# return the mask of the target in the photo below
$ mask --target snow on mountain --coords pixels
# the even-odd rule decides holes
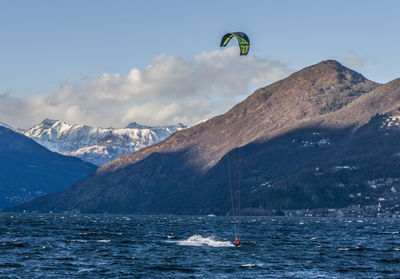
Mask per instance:
[[[19,130],[25,135],[31,138],[40,144],[51,150],[65,155],[69,155],[78,157],[85,161],[98,165],[102,165],[115,158],[125,154],[156,143],[164,139],[174,132],[187,128],[182,124],[166,126],[146,126],[138,124],[134,122],[121,129],[111,128],[103,128],[72,124],[57,120],[45,119],[40,123],[27,130]]]

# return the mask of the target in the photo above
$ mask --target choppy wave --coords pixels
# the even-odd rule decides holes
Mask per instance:
[[[111,241],[112,240],[100,239],[102,240],[97,240],[97,242],[103,243],[107,243]]]
[[[288,278],[400,278],[400,237],[398,219],[370,218],[362,219],[362,224],[357,217],[349,224],[348,219],[330,218],[318,218],[256,217],[241,217],[241,234],[244,241],[240,249],[233,248],[232,223],[232,216],[219,216],[215,218],[192,216],[129,216],[130,222],[118,215],[84,215],[72,216],[28,214],[12,215],[0,214],[0,278],[138,278],[161,278],[165,279],[188,278],[269,278],[273,279]],[[302,220],[305,225],[298,225]]]
[[[219,241],[214,239],[214,237],[204,237],[200,235],[197,234],[192,236],[185,240],[180,241],[176,241],[178,245],[187,246],[201,246],[220,247],[232,247],[234,246],[231,242],[227,241]]]
[[[243,264],[239,267],[244,268],[258,267],[254,264]]]

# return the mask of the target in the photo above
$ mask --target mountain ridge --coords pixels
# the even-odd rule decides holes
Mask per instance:
[[[74,156],[97,165],[102,165],[115,158],[124,154],[135,151],[146,146],[153,144],[167,137],[174,132],[187,127],[182,124],[163,126],[145,126],[134,122],[121,129],[111,128],[92,127],[87,125],[71,124],[63,121],[48,119],[44,119],[42,122],[26,130],[18,130],[23,134],[31,138],[40,144],[53,151],[66,155]]]
[[[280,209],[326,206],[338,207],[353,204],[357,193],[371,195],[370,199],[356,200],[362,204],[377,202],[380,194],[390,199],[386,188],[370,189],[368,182],[393,175],[395,168],[400,167],[400,160],[395,154],[400,133],[394,126],[388,130],[383,128],[389,112],[395,114],[400,102],[400,85],[397,80],[382,85],[369,80],[335,61],[328,60],[301,70],[282,80],[257,90],[242,102],[223,114],[185,130],[177,132],[163,141],[135,152],[120,157],[104,165],[86,179],[78,182],[66,191],[51,198],[43,197],[24,207],[28,209],[55,210],[67,210],[76,209],[82,212],[152,213],[196,214],[210,212],[229,215],[229,200],[226,195],[227,175],[227,165],[231,167],[235,176],[241,171],[242,203],[248,212],[266,212],[274,207]],[[381,159],[382,153],[393,158],[390,163]],[[398,195],[394,195],[390,202],[398,202]]]
[[[260,126],[270,129],[279,130],[281,124],[279,120],[285,120],[284,111],[281,111],[281,107],[285,108],[286,112],[290,110],[290,105],[291,99],[290,93],[296,92],[298,95],[303,92],[302,100],[305,107],[296,111],[296,117],[300,120],[304,120],[303,111],[308,110],[310,113],[312,104],[304,95],[309,92],[310,84],[317,84],[319,88],[313,91],[318,93],[320,87],[325,87],[333,85],[331,81],[336,79],[337,84],[344,83],[343,87],[348,86],[348,83],[353,83],[360,84],[358,95],[368,92],[380,86],[380,85],[368,80],[361,75],[343,66],[337,62],[332,60],[327,60],[299,71],[282,80],[257,90],[242,102],[236,105],[224,114],[215,117],[177,134],[165,141],[152,147],[159,151],[165,148],[169,150],[176,150],[177,146],[172,146],[171,142],[180,142],[182,138],[194,138],[191,142],[195,141],[204,130],[214,129],[216,134],[220,133],[219,127],[223,124],[229,124],[226,122],[237,122],[235,129],[240,129],[240,117],[247,114],[252,110],[260,114],[260,118],[267,113],[274,115],[269,122],[264,119],[258,120],[266,123]],[[249,135],[247,141],[240,140],[244,137],[238,137],[233,146],[229,146],[218,151],[214,149],[213,152],[219,152],[215,158],[207,156],[203,161],[210,162],[203,168],[207,169],[216,163],[219,158],[229,150],[252,141],[262,136],[264,129],[257,131],[254,136],[254,129],[246,131]],[[120,161],[126,159],[130,164],[146,156],[152,149],[144,149],[142,157],[138,152],[138,159],[128,159],[130,155],[124,156],[113,162],[117,167],[125,165]],[[320,73],[329,72],[329,81],[322,84],[320,80],[315,78],[315,72]],[[301,78],[300,88],[295,89],[287,90],[287,80],[293,86]],[[221,142],[226,141],[230,136],[229,131],[225,131],[225,135]],[[285,97],[278,106],[276,104],[281,94]],[[349,79],[347,83],[343,80],[342,76],[347,76],[342,73],[347,73]],[[274,105],[279,108],[272,113],[269,109]],[[204,146],[198,153],[202,152],[207,153]],[[194,154],[193,157],[198,157],[200,154]],[[336,90],[331,88],[330,94]],[[108,163],[105,168],[109,167],[113,169]],[[304,85],[305,81],[308,82],[307,86]],[[335,72],[338,67],[340,72]],[[350,96],[350,100],[355,99]],[[327,76],[323,74],[324,79]],[[192,135],[188,134],[193,131]],[[102,168],[97,171],[101,172]],[[196,161],[192,164],[196,165]],[[257,106],[258,103],[262,104]],[[318,110],[314,115],[319,112]]]
[[[46,193],[57,192],[64,190],[78,180],[83,178],[95,170],[97,167],[89,163],[84,162],[78,158],[62,155],[51,151],[27,137],[15,131],[0,125],[0,170],[0,208],[2,208],[24,202]]]

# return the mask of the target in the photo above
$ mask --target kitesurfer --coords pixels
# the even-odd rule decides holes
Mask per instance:
[[[235,237],[235,246],[238,247],[240,246],[240,239],[237,237]]]

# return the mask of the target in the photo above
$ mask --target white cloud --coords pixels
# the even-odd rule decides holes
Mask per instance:
[[[11,93],[0,94],[0,121],[19,127],[28,127],[39,122],[45,118],[58,119],[73,123],[83,123],[98,126],[108,126],[121,127],[132,121],[151,125],[170,124],[180,122],[190,125],[224,112],[232,106],[239,100],[250,94],[255,88],[263,86],[287,76],[291,71],[286,65],[277,61],[269,61],[252,56],[237,56],[237,48],[232,47],[227,49],[201,53],[190,60],[179,57],[162,55],[156,56],[144,70],[134,68],[126,75],[104,73],[95,80],[75,84],[67,83],[63,84],[56,90],[48,94],[40,94],[25,98],[14,98]]]

